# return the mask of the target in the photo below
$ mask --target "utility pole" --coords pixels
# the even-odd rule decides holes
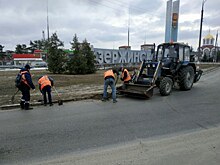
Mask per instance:
[[[203,0],[202,5],[201,14],[200,27],[199,40],[198,54],[199,59],[200,58],[201,50],[200,51],[201,43],[202,29],[203,20],[204,6],[204,5],[207,0]]]
[[[47,52],[49,52],[48,48],[49,40],[49,22],[48,9],[48,0],[47,1],[47,43],[46,50],[47,54],[46,52],[46,56],[45,60],[47,61],[49,53]]]
[[[128,48],[130,45],[130,5],[129,7],[129,12],[128,25]]]
[[[218,55],[217,51],[217,47],[218,35],[218,31],[217,31],[215,43],[215,63],[217,60],[217,53]]]
[[[45,41],[45,33],[43,29],[42,34],[43,41]]]
[[[48,9],[48,0],[47,1],[47,38],[49,42],[49,22]]]

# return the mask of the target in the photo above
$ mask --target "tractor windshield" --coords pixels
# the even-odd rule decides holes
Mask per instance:
[[[177,50],[179,49],[176,48],[177,46],[169,44],[162,44],[164,45],[160,45],[158,46],[157,55],[157,59],[158,61],[161,60],[169,58],[177,58],[178,54]]]

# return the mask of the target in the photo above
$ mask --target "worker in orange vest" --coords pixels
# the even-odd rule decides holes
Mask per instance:
[[[118,79],[119,73],[116,69],[109,69],[111,70],[106,70],[108,71],[104,72],[104,89],[102,101],[106,101],[107,99],[107,90],[108,86],[110,86],[112,90],[112,95],[113,103],[116,103],[117,102],[116,97],[116,89],[115,84],[116,84]],[[115,74],[117,75],[115,78]]]
[[[121,67],[121,72],[122,72],[121,76],[121,80],[125,83],[129,83],[131,81],[131,77],[128,71],[128,70],[123,67]]]
[[[53,105],[52,100],[51,92],[51,88],[54,84],[54,82],[52,78],[46,75],[42,76],[41,76],[38,81],[39,87],[40,90],[43,96],[44,104],[45,107],[47,104],[47,98],[46,93],[48,96],[48,100],[51,107]]]
[[[21,79],[21,83],[19,87],[19,89],[22,93],[22,95],[20,103],[21,109],[30,110],[34,108],[30,107],[29,108],[30,96],[30,89],[36,90],[35,89],[35,87],[32,81],[32,77],[30,73],[30,67],[31,69],[30,65],[26,64],[25,67],[20,70],[20,74],[22,75]]]

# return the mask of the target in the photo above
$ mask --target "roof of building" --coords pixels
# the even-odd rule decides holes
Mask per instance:
[[[38,50],[34,50],[34,53],[43,53],[44,51],[45,50],[40,50],[36,49]]]
[[[30,58],[41,58],[40,55],[32,54],[14,54],[13,53],[12,58],[16,59],[14,58],[27,58],[25,59]]]
[[[205,39],[214,39],[214,37],[209,33],[208,35],[203,38]]]
[[[131,48],[131,46],[119,46],[119,48]]]
[[[156,44],[145,44],[141,45],[141,47],[148,46],[154,46]]]

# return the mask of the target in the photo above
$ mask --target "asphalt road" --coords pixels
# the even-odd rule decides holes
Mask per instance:
[[[130,98],[119,98],[118,103],[95,101],[83,101],[66,103],[62,106],[55,105],[52,107],[37,107],[32,111],[23,111],[19,110],[5,111],[0,111],[0,164],[29,164],[35,162],[56,158],[57,155],[63,155],[71,153],[81,152],[98,147],[116,146],[131,141],[139,139],[168,137],[175,134],[182,134],[192,132],[199,130],[208,129],[219,126],[220,122],[219,100],[220,92],[219,81],[220,83],[220,72],[219,68],[217,71],[204,75],[198,83],[194,85],[191,91],[184,91],[174,90],[170,96],[162,97],[155,89],[155,94],[150,100],[142,100]]]

